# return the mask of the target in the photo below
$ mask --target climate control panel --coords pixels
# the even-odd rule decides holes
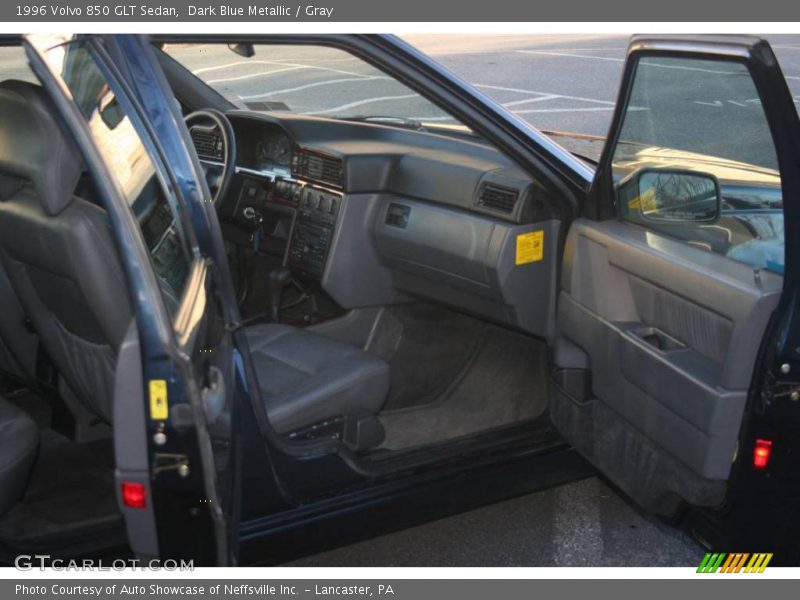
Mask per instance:
[[[287,261],[289,267],[299,269],[313,276],[321,277],[332,240],[341,199],[339,194],[309,186],[305,186],[301,191],[297,209],[297,216],[291,240],[289,245]]]

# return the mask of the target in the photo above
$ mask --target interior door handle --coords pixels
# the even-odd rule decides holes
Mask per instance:
[[[667,352],[677,350],[685,349],[686,345],[682,342],[665,333],[656,327],[648,326],[633,330],[633,334],[652,347],[662,352]]]

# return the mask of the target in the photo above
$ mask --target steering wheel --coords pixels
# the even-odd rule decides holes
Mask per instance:
[[[213,163],[207,160],[201,159],[201,163],[215,207],[219,206],[220,201],[226,196],[232,182],[236,164],[236,143],[234,130],[227,116],[219,110],[209,108],[193,112],[185,116],[185,121],[187,128],[200,127],[219,134],[222,146],[221,151],[222,163]]]

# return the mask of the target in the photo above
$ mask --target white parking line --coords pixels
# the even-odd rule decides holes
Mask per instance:
[[[404,94],[406,95],[386,96],[369,98],[345,104],[332,108],[319,111],[312,111],[306,112],[303,114],[316,115],[321,115],[338,113],[345,110],[367,104],[392,100],[396,100],[416,98],[420,98],[419,94]]]
[[[360,61],[361,59],[354,57],[348,57],[328,58],[315,56],[313,57],[304,57],[282,58],[271,58],[271,60],[281,62],[302,62],[310,59],[316,62],[334,63]]]
[[[626,59],[622,58],[605,57],[582,54],[576,54],[564,52],[558,52],[531,50],[516,50],[517,53],[548,56],[587,59],[624,63]],[[714,74],[731,74],[731,72],[678,65],[667,65],[648,61],[641,63],[649,66],[668,69],[672,69],[702,72]],[[800,80],[800,76],[791,76],[785,75],[785,79],[790,80]]]
[[[299,66],[290,67],[268,71],[264,71],[233,77],[216,79],[205,81],[209,85],[227,82],[247,80],[272,75],[289,71],[292,71],[310,68],[311,67]]]
[[[534,50],[517,50],[516,53],[539,55],[559,57],[567,57],[574,58],[591,59],[616,62],[623,62],[626,59],[610,57],[604,57],[581,54],[574,54],[563,52],[544,51]]]
[[[242,65],[253,65],[257,64],[273,66],[274,62],[273,61],[255,60],[241,60],[243,61],[238,61],[197,69],[192,71],[193,74],[198,75],[202,73],[210,72],[218,70],[226,69]]]
[[[546,95],[540,96],[504,103],[501,105],[507,108],[523,104],[545,101],[559,98],[559,96],[554,94],[550,94]]]
[[[615,107],[613,106],[608,106],[606,107],[593,107],[571,108],[534,109],[528,109],[516,111],[512,111],[514,114],[519,115],[535,113],[549,113],[570,112],[568,113],[577,112],[590,112],[609,111],[613,111]],[[630,107],[628,111],[638,110],[642,110],[635,107]]]
[[[392,80],[389,77],[376,76],[372,77],[343,78],[312,83],[294,87],[277,90],[273,90],[269,92],[245,96],[240,96],[240,99],[246,100],[272,96],[280,94],[287,94],[299,91],[317,87],[335,84],[353,82],[367,82],[377,80]]]
[[[529,94],[539,96],[552,96],[555,98],[573,100],[591,103],[603,104],[613,106],[617,103],[613,101],[609,101],[576,96],[556,94],[547,92],[508,87],[483,84],[472,84],[478,88],[491,89],[499,91],[506,91],[518,93]]]
[[[623,46],[619,47],[593,47],[571,48],[559,48],[558,50],[562,52],[583,52],[606,51],[626,51],[628,47]],[[520,51],[526,51],[524,49]]]
[[[250,65],[257,64],[273,66],[289,66],[320,70],[356,77],[368,77],[370,75],[315,65],[310,65],[299,62],[282,62],[267,60],[250,60],[246,61],[239,61],[222,65],[207,67],[193,71],[194,75],[215,70],[230,68],[239,65]]]
[[[516,115],[539,113],[582,112],[590,112],[613,111],[616,106],[616,102],[582,97],[549,93],[545,92],[500,86],[496,86],[485,84],[473,84],[475,87],[529,94],[535,95],[537,97],[510,102],[501,104],[504,108],[508,108],[530,102],[536,102],[563,99],[604,105],[595,107],[572,107],[544,108],[513,110],[511,112]],[[632,111],[647,110],[642,107],[631,106],[627,110]]]

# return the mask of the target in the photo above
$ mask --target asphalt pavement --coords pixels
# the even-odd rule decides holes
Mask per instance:
[[[497,567],[608,566],[697,566],[704,556],[704,549],[682,532],[636,509],[598,478],[591,478],[496,504],[295,561],[286,566],[445,567],[492,566]]]
[[[609,126],[619,87],[629,36],[583,35],[496,36],[418,35],[404,38],[492,98],[540,129],[573,131],[597,135],[606,135]],[[800,103],[800,35],[768,35],[768,39],[776,54],[796,103]]]

